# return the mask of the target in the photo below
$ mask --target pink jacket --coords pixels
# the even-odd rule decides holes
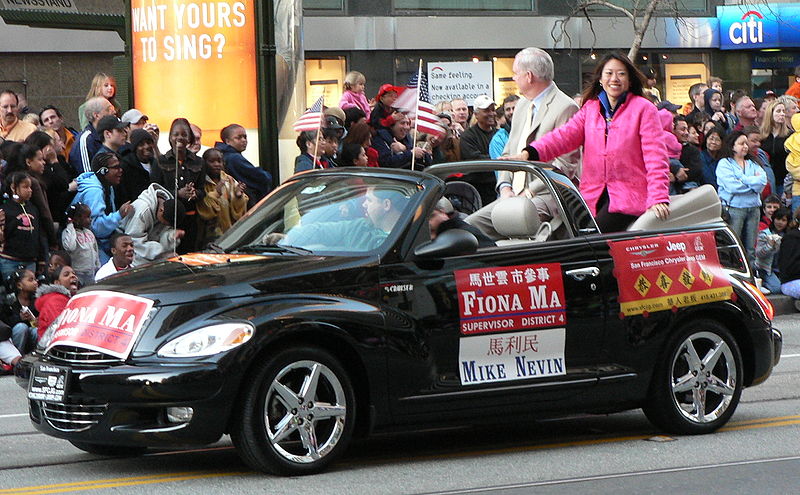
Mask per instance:
[[[674,121],[672,113],[665,109],[660,109],[658,113],[664,131],[663,136],[667,152],[668,158],[679,159],[682,151],[682,146],[675,135],[673,134],[672,130],[674,126]]]
[[[609,196],[609,212],[640,216],[654,204],[669,203],[669,168],[666,148],[663,139],[663,131],[656,107],[645,98],[629,94],[626,100],[617,110],[606,135],[605,118],[601,113],[599,99],[593,99],[585,103],[577,113],[564,125],[548,133],[538,140],[529,144],[537,150],[541,161],[548,161],[583,146],[583,169],[580,186],[580,191],[592,214],[596,216],[596,205],[605,187]]]
[[[366,97],[363,93],[355,93],[349,90],[345,90],[340,98],[339,107],[343,109],[351,107],[357,107],[364,111],[368,122],[370,118],[370,109],[368,101]]]

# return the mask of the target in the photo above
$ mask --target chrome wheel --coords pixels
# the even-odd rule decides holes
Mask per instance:
[[[315,361],[305,360],[292,363],[284,367],[273,380],[266,395],[264,409],[264,422],[269,440],[276,452],[288,461],[305,464],[315,462],[326,456],[338,443],[344,431],[347,412],[347,402],[343,388],[339,380],[329,367]]]
[[[700,424],[713,422],[721,417],[731,405],[737,390],[737,366],[730,347],[721,336],[710,332],[699,332],[686,338],[680,346],[672,361],[672,396],[675,406],[686,419]]]
[[[742,358],[737,342],[728,329],[715,320],[698,319],[688,322],[668,339],[660,359],[655,365],[647,400],[643,405],[643,410],[652,423],[669,432],[681,434],[701,434],[713,432],[725,424],[734,413],[739,401],[743,387],[743,373]]]

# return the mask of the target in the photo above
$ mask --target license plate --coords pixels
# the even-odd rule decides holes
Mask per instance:
[[[44,363],[37,362],[34,366],[32,371],[28,389],[28,398],[34,400],[39,400],[51,402],[64,402],[67,394],[70,372],[70,368]]]

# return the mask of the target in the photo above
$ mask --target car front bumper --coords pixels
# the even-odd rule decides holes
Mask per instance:
[[[226,382],[227,373],[221,371],[217,363],[169,364],[151,364],[127,364],[102,368],[71,367],[67,395],[63,402],[56,403],[29,399],[29,413],[35,428],[54,437],[89,443],[124,446],[169,447],[210,444],[219,439],[225,431],[235,398],[236,386]],[[18,384],[27,390],[32,368],[41,356],[34,354],[25,357],[16,371]],[[191,420],[186,421],[169,420],[167,409],[176,407],[192,408]]]

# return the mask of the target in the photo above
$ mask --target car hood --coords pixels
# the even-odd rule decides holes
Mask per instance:
[[[199,301],[251,296],[267,293],[298,293],[320,291],[335,287],[337,291],[348,285],[348,281],[357,284],[356,278],[340,276],[342,271],[360,270],[377,264],[377,257],[301,256],[292,254],[264,255],[237,255],[194,253],[146,265],[119,273],[81,291],[104,290],[115,291],[152,299],[156,307]]]

